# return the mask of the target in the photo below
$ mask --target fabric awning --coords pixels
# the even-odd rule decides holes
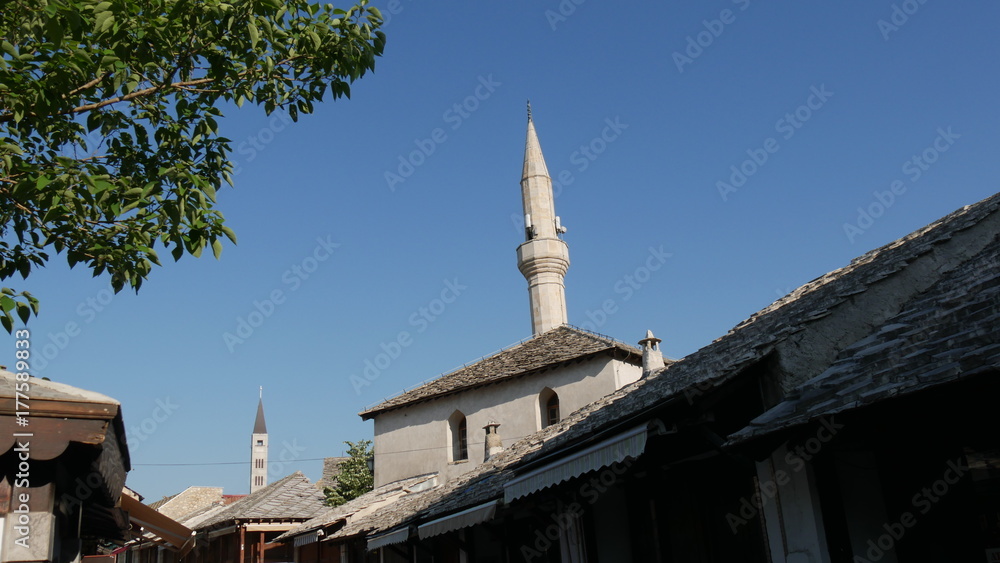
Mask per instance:
[[[508,503],[516,499],[595,470],[620,462],[629,457],[636,458],[644,452],[647,436],[647,424],[640,426],[602,441],[585,449],[547,464],[513,479],[504,485],[504,501]]]
[[[421,540],[427,538],[492,520],[496,512],[498,500],[490,502],[422,524],[418,528],[418,536]]]
[[[367,543],[367,550],[370,551],[386,546],[401,543],[407,541],[409,537],[409,528],[407,527],[370,538]]]
[[[137,500],[126,494],[121,494],[121,508],[128,512],[130,522],[142,528],[147,532],[151,533],[177,549],[182,557],[194,546],[194,532],[165,515],[143,504]]]
[[[309,533],[301,535],[295,537],[293,543],[294,547],[298,547],[309,544],[317,542],[323,534],[322,530],[315,530]]]

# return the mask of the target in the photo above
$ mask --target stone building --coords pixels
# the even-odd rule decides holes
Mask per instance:
[[[503,452],[435,489],[402,495],[392,507],[355,517],[347,530],[332,521],[324,554],[346,554],[346,559],[320,558],[316,561],[434,562],[738,561],[782,563],[996,561],[1000,554],[1000,443],[996,431],[996,400],[1000,393],[1000,194],[969,206],[808,283],[755,314],[697,352],[656,370],[528,437],[509,444]],[[283,540],[293,541],[310,531],[303,528],[286,533]]]
[[[641,354],[635,347],[567,325],[564,277],[569,267],[568,247],[561,237],[566,230],[555,211],[552,185],[529,108],[521,187],[526,240],[517,248],[517,265],[527,281],[533,337],[360,412],[362,419],[374,421],[375,486],[418,475],[437,472],[445,481],[472,469],[485,458],[486,425],[492,422],[500,443],[518,439],[553,424],[575,410],[638,379],[642,375]]]

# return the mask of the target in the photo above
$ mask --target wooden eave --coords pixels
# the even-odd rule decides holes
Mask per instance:
[[[29,417],[34,418],[62,418],[85,419],[98,419],[109,420],[114,418],[119,412],[119,405],[115,403],[98,403],[86,401],[75,401],[31,398],[29,392],[29,398],[25,401],[29,406]],[[26,410],[20,407],[19,409],[15,397],[0,397],[0,416],[16,416],[17,412]]]

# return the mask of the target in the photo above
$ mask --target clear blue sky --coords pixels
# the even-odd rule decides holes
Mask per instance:
[[[7,280],[42,299],[41,316],[31,321],[37,353],[47,342],[52,357],[39,375],[110,395],[122,402],[134,467],[127,483],[151,500],[193,485],[223,486],[228,494],[248,492],[249,443],[259,388],[262,384],[271,443],[272,481],[297,469],[318,479],[322,457],[342,454],[344,441],[372,437],[372,425],[356,416],[364,407],[531,335],[525,282],[515,267],[515,247],[521,242],[519,184],[525,129],[525,100],[529,97],[551,175],[565,179],[556,201],[572,256],[567,288],[570,321],[633,344],[652,328],[672,358],[690,354],[796,286],[998,190],[1000,136],[998,3],[961,1],[765,2],[758,0],[616,4],[549,0],[481,3],[401,0],[387,16],[388,47],[375,72],[354,86],[353,99],[324,104],[293,126],[251,107],[228,111],[223,128],[238,146],[236,188],[220,193],[220,206],[240,239],[217,260],[185,258],[156,270],[139,294],[110,296],[108,280],[67,268],[61,258],[26,281]],[[350,382],[406,331],[408,344],[358,393]],[[259,324],[244,342],[227,346],[223,334],[236,333],[240,318]],[[436,302],[449,284],[459,288],[451,303]],[[167,463],[231,463],[224,465],[164,467]],[[4,336],[5,356],[13,363],[13,341]],[[406,175],[402,182],[387,182],[386,172]]]

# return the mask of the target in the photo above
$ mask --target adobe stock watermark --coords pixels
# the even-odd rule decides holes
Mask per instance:
[[[283,112],[276,112],[271,115],[268,121],[268,125],[258,130],[256,134],[250,135],[237,144],[236,152],[245,157],[241,162],[237,162],[233,171],[233,176],[239,175],[243,171],[242,164],[252,162],[275,138],[277,134],[283,131],[294,122],[288,114]]]
[[[587,170],[594,161],[607,150],[610,145],[619,139],[624,131],[629,128],[629,124],[622,122],[619,115],[612,118],[605,118],[603,122],[604,126],[599,134],[595,136],[588,142],[580,145],[578,149],[571,153],[569,157],[570,163],[576,165],[576,170],[581,173]],[[570,169],[564,169],[552,178],[553,197],[558,198],[564,187],[572,184],[575,180],[573,173]],[[510,219],[516,231],[523,232],[525,227],[523,214],[512,213]]]
[[[764,139],[758,148],[747,148],[746,153],[748,158],[737,165],[730,166],[731,173],[728,178],[728,182],[721,180],[717,181],[715,185],[723,202],[728,201],[730,194],[735,193],[747,183],[769,160],[770,156],[780,151],[781,145],[775,137],[769,137]],[[810,92],[804,102],[793,111],[786,114],[777,120],[774,126],[775,132],[781,135],[782,139],[789,140],[813,117],[815,113],[825,106],[835,93],[827,90],[824,83],[819,86],[810,86]]]
[[[409,330],[402,330],[392,339],[387,342],[383,340],[378,347],[382,350],[373,356],[365,359],[363,363],[362,376],[351,374],[349,380],[356,395],[360,396],[363,388],[369,386],[391,367],[394,362],[401,356],[404,350],[412,346],[415,334],[420,334],[426,331],[430,325],[442,316],[450,305],[452,305],[469,287],[460,283],[457,278],[443,280],[444,287],[437,296],[415,310],[408,318],[408,324],[416,329],[414,333]]]
[[[865,553],[866,557],[854,556],[852,562],[857,563],[874,563],[883,559],[885,555],[894,549],[899,541],[903,539],[911,528],[917,524],[918,516],[926,515],[943,497],[947,495],[953,486],[959,483],[969,470],[968,466],[963,465],[961,458],[948,461],[943,475],[928,486],[924,487],[911,497],[911,505],[915,511],[907,511],[900,514],[899,518],[892,522],[884,523],[882,527],[883,533],[876,538],[868,539],[866,543],[867,549]]]
[[[267,469],[268,481],[272,482],[285,476],[286,467],[300,459],[303,453],[307,451],[307,447],[299,445],[296,439],[292,439],[291,444],[286,440],[282,442],[282,450],[278,455],[278,459],[274,461],[269,461]]]
[[[881,19],[877,20],[876,24],[885,41],[889,41],[891,34],[896,32],[907,23],[910,21],[910,17],[917,13],[927,0],[905,0],[898,4],[894,3],[891,7],[891,11],[888,19]]]
[[[402,184],[415,173],[416,169],[423,165],[429,157],[435,153],[438,147],[449,139],[448,134],[443,127],[436,127],[430,131],[428,137],[414,140],[415,150],[398,156],[398,165],[395,171],[387,170],[383,174],[390,192],[395,192],[397,185]],[[486,76],[478,76],[478,83],[474,88],[472,93],[460,101],[455,103],[443,112],[442,119],[445,124],[449,124],[452,131],[457,131],[469,117],[479,109],[481,102],[488,100],[502,83],[493,80],[493,73]]]
[[[237,317],[235,328],[222,334],[222,340],[230,353],[235,352],[237,346],[244,344],[265,321],[272,316],[278,307],[284,304],[290,294],[296,292],[309,277],[315,273],[323,262],[327,261],[341,244],[331,241],[331,236],[317,237],[317,244],[310,253],[284,271],[279,279],[286,288],[274,288],[263,300],[254,300],[248,313]]]
[[[36,335],[39,341],[34,348],[33,363],[32,368],[36,373],[40,373],[63,351],[69,346],[71,342],[83,332],[83,328],[93,322],[99,314],[109,307],[115,297],[115,293],[109,289],[101,289],[95,294],[82,301],[76,306],[75,311],[80,320],[68,321],[61,329],[54,332],[49,332],[44,340]]]
[[[740,498],[740,507],[737,513],[731,512],[726,514],[726,520],[733,534],[737,533],[741,527],[747,524],[758,516],[760,509],[770,501],[777,497],[780,488],[788,484],[791,480],[792,475],[805,469],[807,463],[811,461],[823,448],[827,443],[834,439],[845,426],[835,422],[833,417],[828,418],[824,417],[819,420],[819,427],[814,435],[787,453],[783,459],[785,467],[774,471],[774,479],[767,480],[759,484],[759,491],[753,494],[750,498],[744,497]]]
[[[555,10],[549,9],[545,10],[543,15],[553,31],[557,30],[557,25],[566,22],[570,16],[576,13],[577,7],[585,3],[587,0],[560,0]]]
[[[601,306],[593,310],[588,309],[585,314],[587,319],[579,327],[596,333],[608,320],[612,316],[619,311],[619,298],[621,303],[626,302],[650,280],[655,272],[661,269],[667,261],[674,254],[665,252],[662,244],[658,248],[650,246],[645,260],[631,272],[624,275],[613,284],[613,292],[620,297],[609,298],[602,302]]]
[[[738,14],[730,9],[722,9],[717,19],[702,20],[703,29],[695,34],[686,36],[686,43],[683,53],[679,51],[673,51],[672,58],[679,73],[684,73],[684,65],[690,65],[704,53],[724,32],[727,26],[735,23]],[[732,3],[738,6],[741,13],[750,6],[750,0],[732,0]]]
[[[875,222],[885,214],[887,210],[893,206],[899,196],[904,195],[910,186],[920,180],[933,164],[939,160],[942,154],[950,150],[961,135],[953,132],[950,126],[946,128],[937,128],[937,135],[930,145],[918,154],[914,154],[901,165],[901,173],[908,179],[908,183],[900,179],[893,180],[885,191],[877,190],[873,192],[874,201],[866,206],[857,208],[858,216],[854,222],[845,222],[842,226],[845,235],[850,243],[854,243],[857,237],[863,234],[874,226]]]
[[[405,7],[401,0],[390,0],[383,9],[380,10],[383,17],[383,22],[381,26],[383,30],[390,24],[394,17],[402,12]]]
[[[138,450],[141,444],[146,441],[179,409],[179,405],[172,402],[171,397],[168,396],[164,398],[155,400],[155,405],[150,414],[139,422],[135,424],[130,424],[126,430],[126,440],[128,444],[130,452],[134,452]]]

